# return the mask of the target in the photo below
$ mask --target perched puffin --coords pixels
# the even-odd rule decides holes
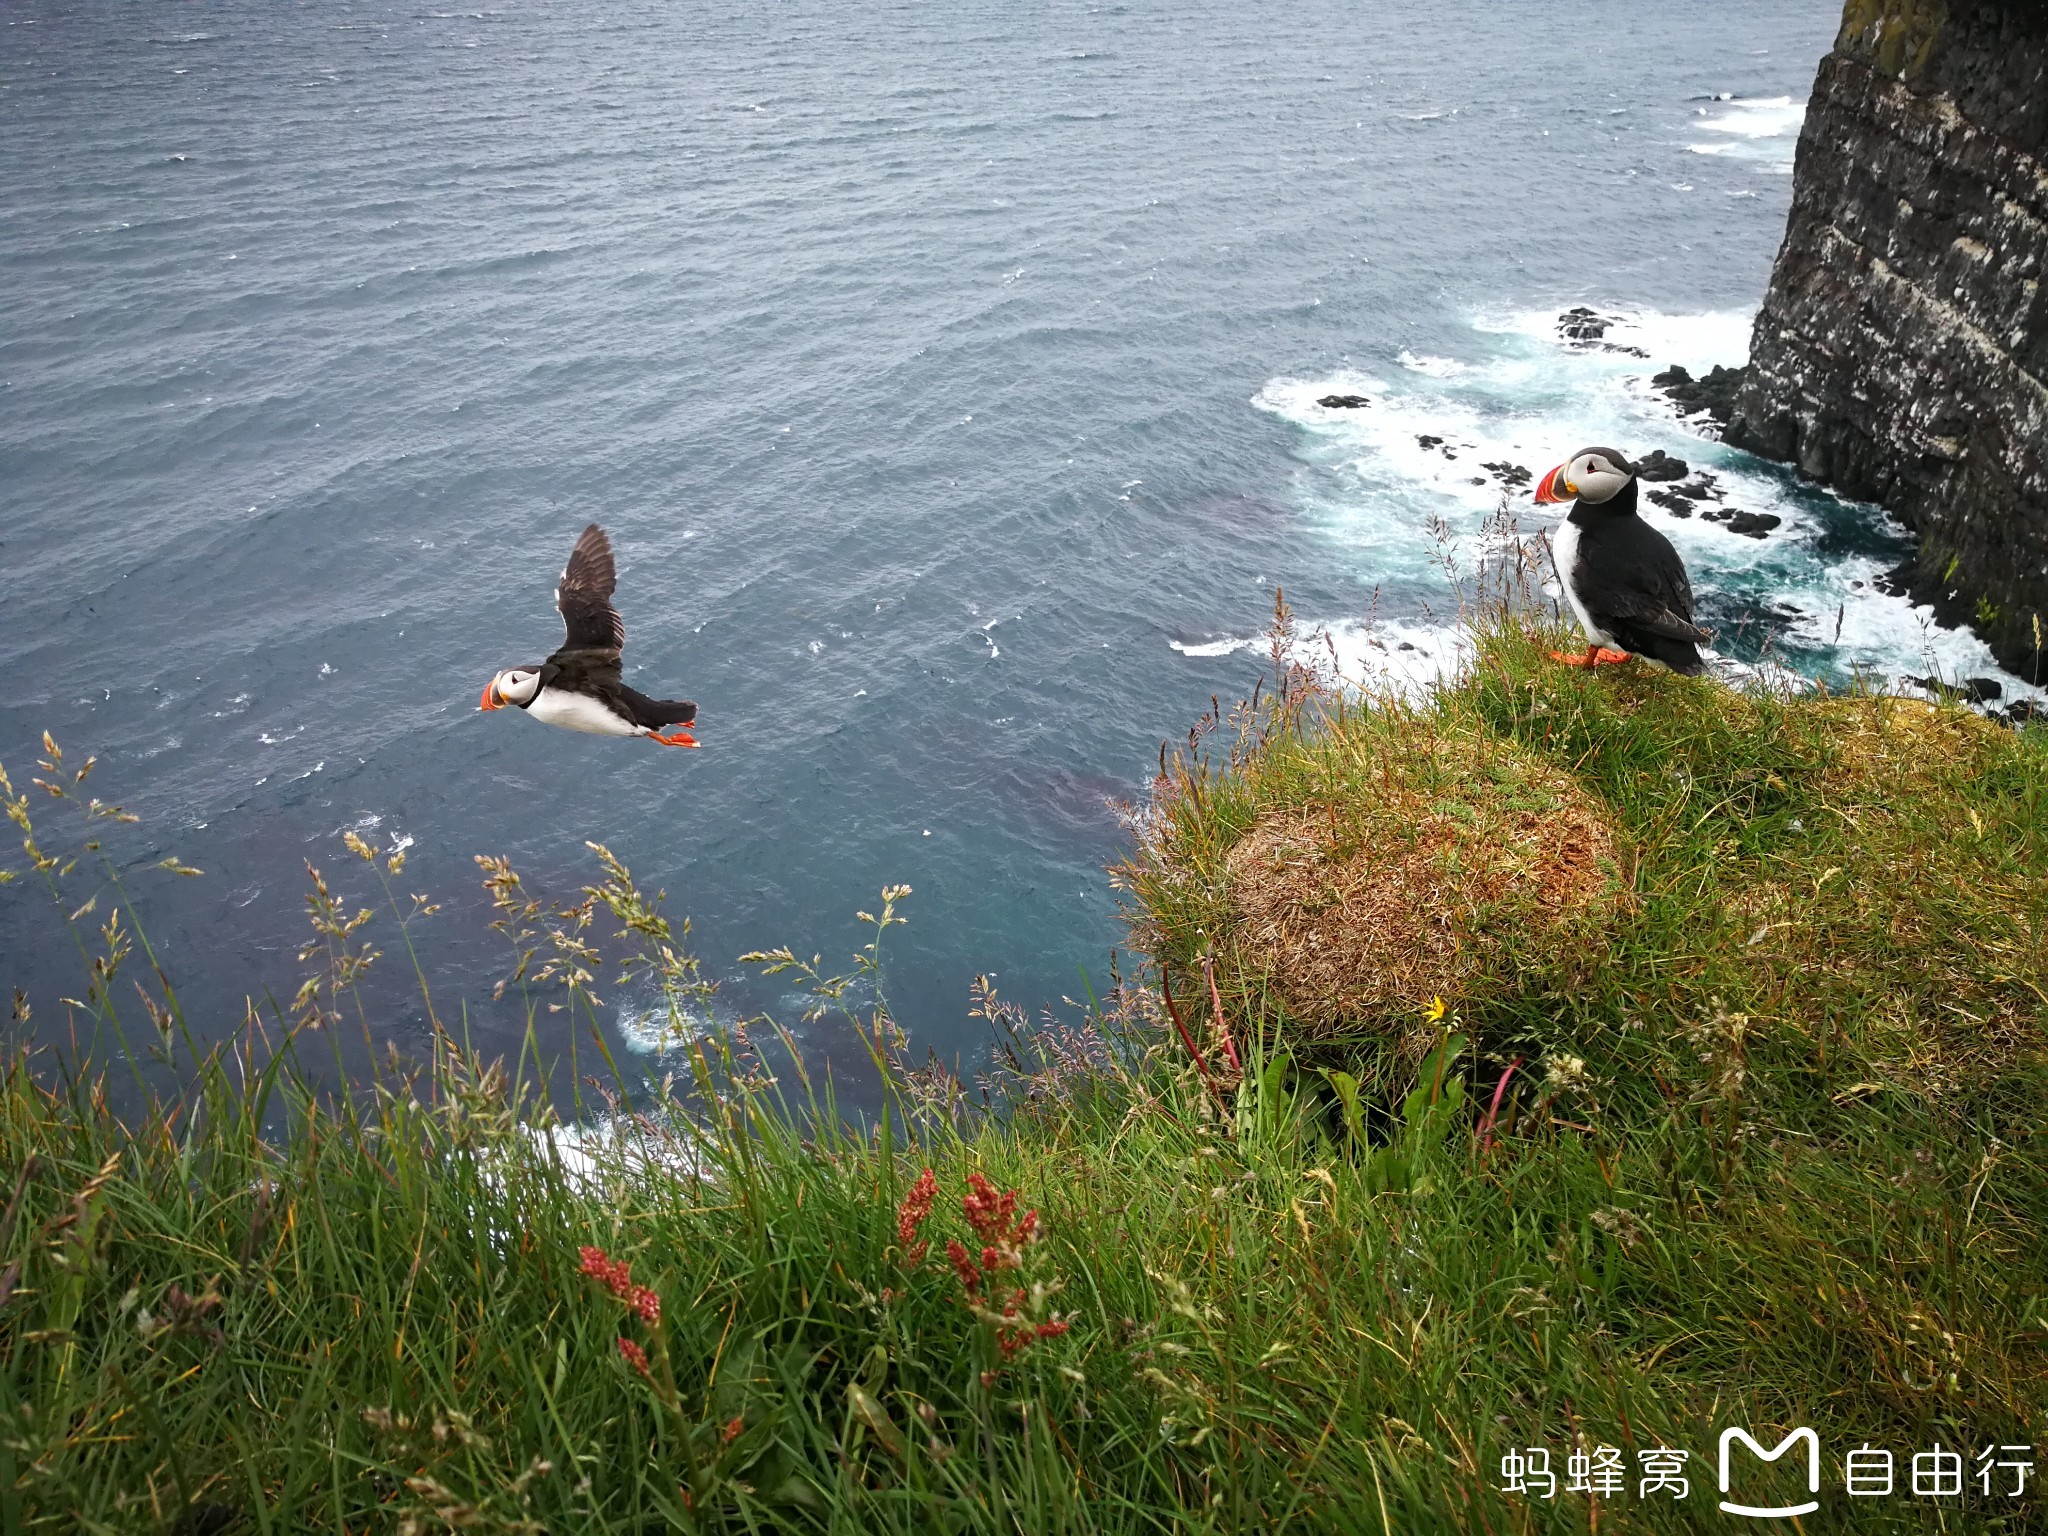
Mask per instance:
[[[1624,455],[1608,447],[1585,448],[1541,478],[1534,500],[1546,504],[1577,500],[1551,539],[1553,557],[1566,596],[1589,642],[1584,656],[1553,652],[1553,660],[1586,667],[1628,661],[1632,654],[1646,656],[1684,675],[1699,675],[1707,669],[1695,646],[1713,636],[1694,622],[1693,596],[1684,566],[1668,538],[1638,517],[1636,469]]]
[[[617,577],[608,535],[594,522],[578,538],[556,590],[556,604],[567,629],[563,644],[542,665],[500,671],[484,688],[479,708],[488,711],[514,704],[542,722],[585,733],[646,738],[669,746],[696,747],[698,743],[687,729],[697,714],[693,702],[655,700],[623,684],[621,666],[624,626],[610,601]]]

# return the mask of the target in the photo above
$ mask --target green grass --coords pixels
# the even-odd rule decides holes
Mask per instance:
[[[1342,701],[1304,676],[1206,736],[1213,760],[1170,764],[1140,858],[1119,875],[1205,1065],[1197,1071],[1153,990],[1121,988],[1067,1033],[1028,1030],[1001,999],[975,1000],[1013,1052],[1000,1114],[966,1109],[940,1075],[912,1072],[884,1011],[860,1012],[889,1087],[884,1113],[856,1128],[781,1050],[705,1040],[675,1098],[644,1098],[598,1142],[553,1134],[523,1065],[482,1064],[455,1044],[345,1101],[321,1096],[300,1068],[349,1017],[372,934],[331,891],[318,900],[309,986],[263,1038],[198,1053],[128,924],[92,932],[124,898],[111,883],[76,920],[92,970],[79,1021],[111,1032],[138,972],[151,1002],[127,1027],[166,1062],[103,1080],[23,1049],[0,1080],[9,1202],[0,1230],[0,1528],[36,1530],[1508,1531],[1729,1529],[1712,1488],[1719,1429],[1815,1427],[1827,1456],[1819,1529],[2033,1529],[2037,1500],[1845,1500],[1839,1458],[1863,1441],[1899,1451],[2048,1440],[2048,1162],[2041,1144],[2046,743],[1944,707],[1743,695],[1645,670],[1584,675],[1544,664],[1540,637],[1497,625],[1468,681],[1425,703]],[[1517,767],[1439,787],[1480,815],[1535,762],[1579,785],[1616,829],[1628,896],[1572,956],[1502,947],[1435,1016],[1306,1029],[1260,957],[1237,952],[1228,852],[1264,815],[1356,797],[1423,743],[1454,738]],[[531,900],[502,865],[486,868],[534,1006],[579,1008],[620,958],[645,966],[681,1009],[699,983],[680,939],[608,857],[596,885],[562,910]],[[1582,1438],[1627,1458],[1627,1496],[1541,1500],[1499,1489],[1503,1453]],[[962,1204],[972,1172],[1039,1214],[994,1297],[969,1297],[943,1251],[949,1238],[980,1248]],[[896,891],[846,976],[795,966],[827,1007],[872,995]],[[584,1244],[624,1259],[661,1300],[653,1328],[578,1269]],[[1636,1498],[1638,1450],[1690,1449],[1688,1500]],[[927,1166],[938,1193],[911,1263],[897,1209]],[[89,892],[23,828],[66,913]],[[1201,966],[1207,957],[1244,1072],[1229,1071]],[[1022,1322],[1071,1325],[1004,1354]],[[1482,1129],[1505,1064],[1521,1056],[1496,1117]],[[619,1352],[622,1335],[650,1354],[644,1378]],[[82,795],[58,758],[41,778]]]

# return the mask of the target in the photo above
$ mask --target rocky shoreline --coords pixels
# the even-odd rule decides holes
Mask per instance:
[[[1694,380],[1677,368],[1657,378],[1683,415],[1715,424],[1726,443],[1793,466],[1804,477],[1886,507],[1919,537],[1917,557],[1891,579],[1946,624],[1967,624],[1986,640],[2001,664],[2029,682],[2048,682],[2048,298],[2040,283],[2048,258],[2048,8],[2005,0],[1950,0],[1942,7],[1901,0],[1850,0],[1835,47],[1821,63],[1799,144],[1789,228],[1754,326],[1748,366]]]
[[[1783,523],[1776,514],[1754,513],[1728,504],[1718,476],[1656,448],[1637,461],[1645,499],[1672,516],[1716,523],[1736,534],[1762,540]],[[1650,376],[1650,385],[1668,400],[1683,423],[1705,438],[1725,440],[1738,400],[1751,377],[1749,366],[1716,366],[1697,379],[1682,365],[1673,364]],[[1963,702],[2004,723],[2018,725],[2048,719],[2048,711],[2030,699],[2005,700],[2005,686],[1995,678],[1981,676],[1947,680],[1932,676],[1902,675],[1897,681],[1933,697]],[[1879,590],[1933,608],[1936,622],[1945,628],[1975,627],[1975,613],[1957,585],[1929,579],[1917,554],[1881,576],[1874,583]],[[1642,349],[1607,341],[1608,330],[1624,321],[1580,305],[1558,315],[1557,333],[1570,347],[1648,358]],[[1486,464],[1488,471],[1527,474],[1519,465]],[[1444,443],[1442,438],[1426,436],[1417,439],[1426,448]],[[1502,477],[1502,483],[1512,489],[1528,482]]]

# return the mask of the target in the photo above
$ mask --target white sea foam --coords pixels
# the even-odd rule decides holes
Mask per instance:
[[[1754,655],[1760,622],[1777,638],[1764,663],[1841,684],[1858,675],[1891,687],[1914,675],[1997,677],[2009,698],[2048,696],[2000,670],[1983,642],[1967,630],[1939,628],[1928,609],[1882,591],[1878,578],[1903,552],[1875,509],[1841,502],[1792,480],[1779,468],[1691,433],[1647,378],[1673,362],[1696,373],[1745,361],[1752,315],[1741,310],[1688,314],[1602,308],[1612,321],[1598,342],[1577,344],[1558,333],[1559,307],[1475,317],[1470,350],[1442,359],[1404,352],[1385,378],[1353,366],[1318,378],[1276,377],[1250,403],[1298,428],[1292,498],[1304,523],[1326,545],[1331,563],[1367,593],[1380,591],[1388,621],[1370,629],[1340,614],[1323,624],[1346,675],[1436,676],[1458,654],[1447,629],[1413,610],[1430,593],[1445,611],[1455,609],[1442,564],[1471,575],[1505,497],[1524,536],[1549,526],[1555,514],[1531,501],[1533,478],[1580,446],[1604,442],[1639,456],[1657,448],[1713,475],[1726,507],[1777,516],[1781,524],[1763,540],[1740,536],[1698,514],[1682,518],[1645,499],[1642,515],[1671,539],[1688,565],[1704,616],[1724,629],[1719,644]],[[1169,642],[1189,659],[1219,658],[1266,645],[1258,636]],[[1822,559],[1820,537],[1831,528],[1877,548],[1878,553]],[[1366,395],[1367,407],[1340,410],[1315,403],[1331,392]],[[1532,479],[1510,489],[1490,465],[1520,466]],[[1733,679],[1757,671],[1730,659],[1716,668]]]
[[[1806,105],[1787,96],[1730,101],[1726,110],[1717,115],[1711,115],[1699,125],[1703,130],[1754,139],[1796,137],[1803,123]]]
[[[527,1136],[559,1161],[567,1180],[587,1192],[599,1192],[622,1183],[639,1183],[678,1178],[709,1180],[712,1176],[699,1153],[695,1134],[671,1124],[658,1127],[627,1116],[604,1116],[592,1121],[555,1125],[544,1128],[525,1126]]]
[[[711,1032],[715,1023],[708,1009],[679,1006],[672,1010],[666,1002],[658,1001],[649,1005],[621,1007],[615,1019],[615,1029],[626,1047],[637,1054],[659,1055],[680,1049]]]
[[[1467,365],[1454,359],[1415,354],[1404,349],[1397,358],[1404,368],[1432,377],[1445,378],[1453,377],[1465,371]]]
[[[1260,641],[1253,638],[1225,638],[1211,641],[1187,643],[1177,640],[1168,640],[1170,648],[1190,658],[1214,658],[1226,656],[1258,645]]]
[[[1352,685],[1414,694],[1456,675],[1474,654],[1471,638],[1459,625],[1339,619],[1324,623],[1302,623],[1290,654],[1294,661],[1334,674]],[[1192,659],[1214,659],[1242,652],[1268,653],[1273,640],[1269,632],[1190,646],[1170,640],[1171,648]]]
[[[1730,102],[1726,110],[1711,114],[1702,108],[1702,120],[1695,125],[1700,131],[1722,137],[1686,145],[1693,154],[1759,162],[1759,168],[1775,173],[1790,173],[1805,109],[1804,104],[1785,97]]]

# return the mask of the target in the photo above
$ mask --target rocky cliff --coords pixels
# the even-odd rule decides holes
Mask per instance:
[[[1788,231],[1753,332],[1751,361],[1725,410],[1725,439],[1894,512],[1920,535],[1911,588],[1950,619],[1972,622],[2009,669],[2048,682],[2048,316],[2048,2],[2020,0],[1848,0],[1837,44],[1821,65],[1799,145]]]

